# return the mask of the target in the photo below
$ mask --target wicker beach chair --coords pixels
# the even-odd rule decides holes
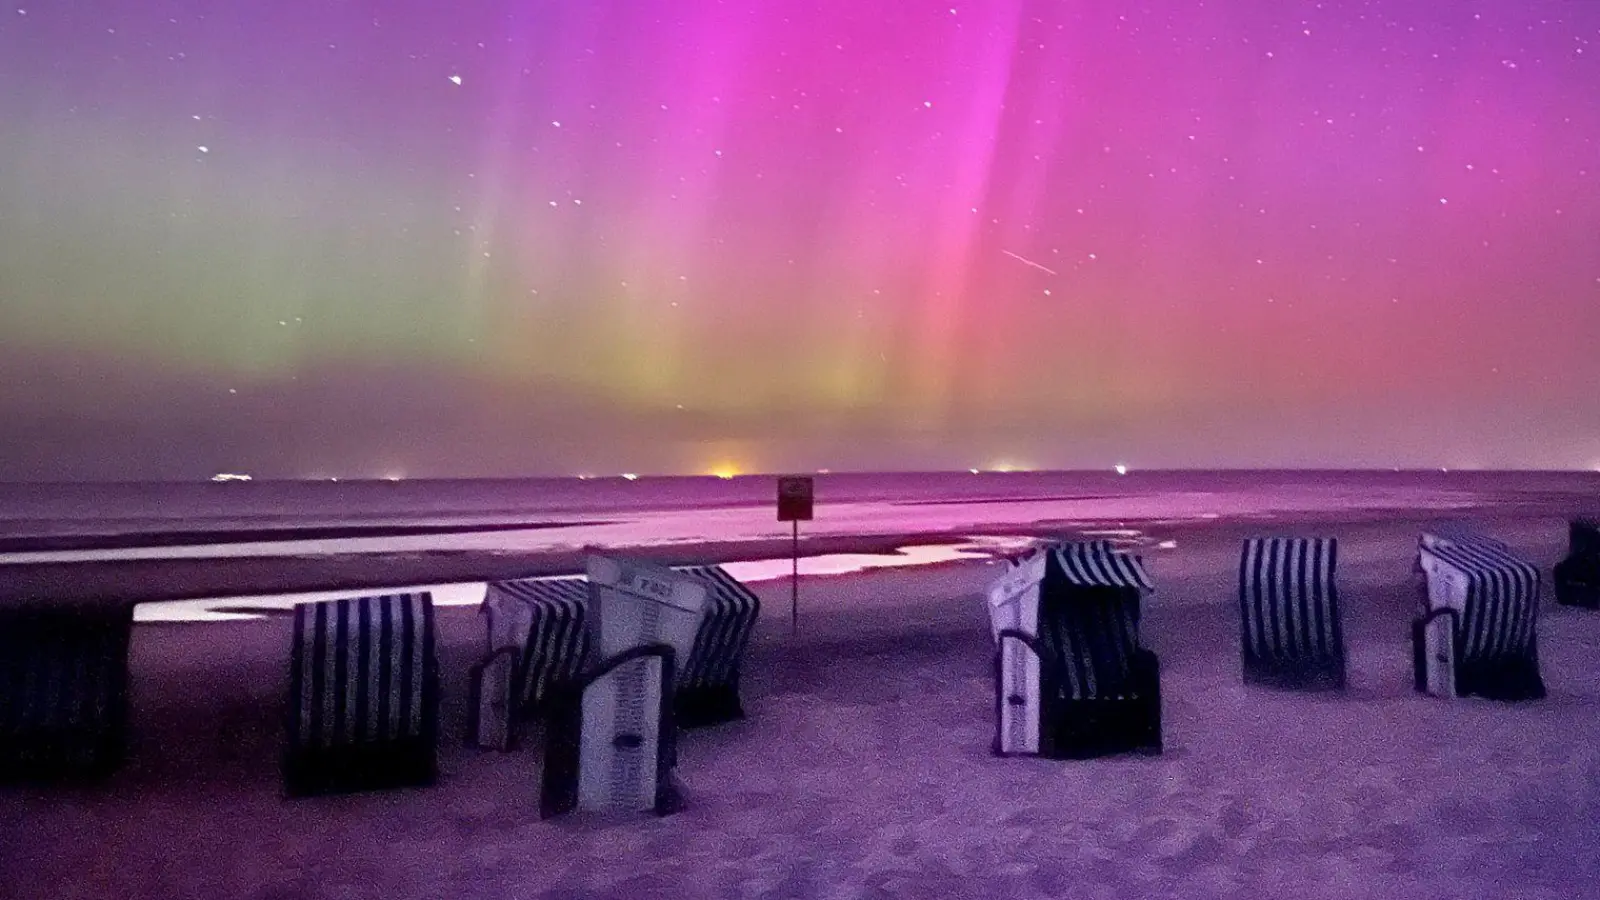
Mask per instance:
[[[506,750],[513,748],[520,724],[547,717],[553,691],[578,675],[591,655],[587,611],[590,601],[590,585],[581,577],[500,582],[489,586],[483,608],[489,635],[489,653],[472,669],[473,698],[469,737],[479,747]],[[698,566],[673,569],[706,585],[708,596],[704,615],[689,653],[677,656],[674,697],[676,721],[679,728],[706,727],[745,717],[739,691],[743,658],[761,609],[758,597],[719,566]]]
[[[132,622],[131,606],[107,611],[71,609],[19,609],[0,612],[0,781],[102,777],[115,770],[125,756],[128,713],[128,654]]]
[[[438,683],[432,598],[426,592],[345,599],[296,605],[286,722],[288,738],[283,761],[284,782],[291,796],[433,784],[437,776]]]
[[[1347,681],[1341,610],[1336,580],[1337,541],[1323,538],[1253,538],[1245,541],[1241,552],[1239,590],[1242,671],[1244,683],[1296,689],[1343,689]]]
[[[1417,612],[1419,616],[1426,615],[1430,608],[1430,592],[1429,581],[1424,565],[1424,552],[1430,548],[1437,546],[1483,546],[1495,552],[1514,553],[1507,545],[1478,528],[1473,522],[1456,519],[1436,520],[1423,530],[1419,536],[1417,553],[1413,567],[1413,585],[1417,600]]]
[[[740,696],[742,662],[760,612],[760,602],[754,593],[720,567],[714,566],[681,567],[675,570],[705,584],[708,594],[704,617],[696,635],[692,649],[676,678],[675,711],[677,727],[689,729],[710,726],[745,718],[745,713]]]
[[[1114,551],[1107,542],[1055,544],[1015,563],[989,591],[991,626],[995,635],[996,735],[992,748],[997,755],[1034,755],[1058,759],[1084,759],[1122,752],[1161,753],[1162,747],[1159,659],[1141,646],[1139,632],[1141,594],[1153,588],[1139,558]]]
[[[546,747],[539,813],[545,818],[576,811],[611,814],[649,812],[664,815],[678,810],[682,799],[673,774],[677,761],[675,707],[676,661],[694,645],[709,594],[705,583],[678,572],[640,562],[593,556],[587,565],[593,590],[592,631],[596,659],[575,679],[555,688],[546,727]]]
[[[573,679],[582,668],[588,651],[586,615],[589,595],[588,582],[581,577],[498,581],[489,585],[480,612],[487,625],[487,654],[469,672],[472,695],[469,714],[469,741],[479,747],[510,751],[516,742],[518,724],[542,717],[548,710],[554,690]]]
[[[1546,692],[1539,669],[1536,632],[1540,585],[1539,569],[1509,551],[1490,544],[1443,544],[1422,548],[1422,563],[1428,582],[1427,608],[1413,624],[1413,659],[1416,691],[1443,697],[1472,696],[1511,701],[1542,698]]]
[[[1566,557],[1554,567],[1554,585],[1558,603],[1587,609],[1600,609],[1600,518],[1586,517],[1572,520],[1569,525],[1569,551]]]

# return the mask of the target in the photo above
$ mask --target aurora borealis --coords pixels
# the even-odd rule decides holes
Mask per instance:
[[[847,468],[1328,466],[1597,467],[1600,453],[1600,3],[1212,0],[925,3],[822,0],[511,2],[16,2],[0,29],[0,479],[191,478],[229,470],[276,477],[447,476]]]

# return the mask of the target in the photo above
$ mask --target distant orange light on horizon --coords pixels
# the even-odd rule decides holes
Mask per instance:
[[[1001,460],[995,462],[988,467],[989,471],[1000,473],[1027,472],[1033,470],[1033,466],[1024,462],[1018,462],[1007,460]]]

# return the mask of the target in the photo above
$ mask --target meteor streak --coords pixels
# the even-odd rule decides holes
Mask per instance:
[[[1010,251],[1001,249],[1002,253],[1028,266],[1038,269],[1051,275],[1057,275],[1057,272],[1043,265],[1023,257]]]

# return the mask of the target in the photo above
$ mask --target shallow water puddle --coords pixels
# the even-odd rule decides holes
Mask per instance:
[[[833,554],[800,558],[799,574],[803,576],[825,576],[851,574],[875,569],[913,567],[963,561],[991,561],[1001,554],[1024,549],[1033,544],[1033,539],[1017,537],[980,537],[963,543],[904,547],[891,554]],[[794,563],[788,557],[762,560],[730,563],[722,565],[734,578],[749,583],[774,580],[790,577]]]
[[[437,606],[472,606],[483,602],[485,582],[462,583],[402,586],[361,590],[186,600],[141,604],[135,607],[135,622],[215,622],[252,620],[290,611],[296,604],[370,595],[377,593],[429,591]],[[957,562],[992,562],[1002,555],[1035,546],[1037,538],[1015,536],[980,536],[958,543],[902,547],[890,554],[828,554],[800,558],[798,572],[803,577],[826,577],[897,568],[911,568]],[[724,563],[723,567],[734,579],[751,584],[789,578],[795,563],[788,557]],[[1083,536],[1106,537],[1114,545],[1128,550],[1150,544],[1143,532],[1133,528],[1082,532]],[[1175,541],[1162,541],[1157,549],[1175,549]],[[550,576],[529,580],[548,580],[564,576]]]
[[[438,606],[473,606],[482,602],[486,586],[484,582],[404,586],[376,589],[188,600],[141,604],[135,607],[135,622],[215,622],[251,620],[291,610],[296,604],[391,592],[429,591]],[[905,547],[889,554],[831,554],[800,558],[799,575],[806,577],[835,576],[889,568],[909,568],[954,562],[991,561],[1001,554],[1031,547],[1035,540],[1024,537],[979,537],[959,543]],[[790,577],[793,563],[789,557],[727,563],[722,566],[735,578],[748,584]]]

